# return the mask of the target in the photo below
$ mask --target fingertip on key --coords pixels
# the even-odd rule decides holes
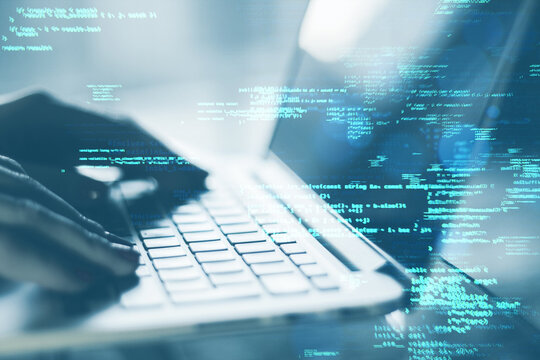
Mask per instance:
[[[121,237],[107,231],[105,231],[105,236],[110,242],[127,246],[133,246],[133,244],[127,240]]]
[[[134,272],[138,266],[139,262],[140,254],[135,247],[122,245],[120,244],[113,243],[111,244],[116,251],[119,256],[127,261],[129,265],[127,269],[122,269],[126,271],[119,270],[116,275],[125,275]]]

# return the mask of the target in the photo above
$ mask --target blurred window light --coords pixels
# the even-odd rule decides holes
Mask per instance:
[[[299,38],[299,46],[319,61],[330,62],[335,62],[343,55],[347,48],[352,47],[369,29],[371,25],[387,4],[389,0],[311,0],[301,26]]]

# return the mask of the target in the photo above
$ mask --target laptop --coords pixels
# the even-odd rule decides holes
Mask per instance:
[[[370,220],[356,216],[354,224],[347,216],[347,195],[354,191],[369,200],[371,207],[349,207],[351,213],[361,214],[373,210],[402,209],[399,203],[414,203],[415,192],[402,192],[403,199],[396,198],[392,188],[384,188],[385,184],[396,184],[395,178],[414,184],[421,180],[420,168],[442,152],[425,147],[414,128],[406,124],[378,135],[373,129],[386,126],[384,112],[369,114],[369,103],[374,104],[386,95],[373,88],[371,93],[361,92],[356,77],[344,77],[343,71],[367,61],[364,54],[349,52],[341,62],[328,56],[332,46],[319,52],[304,31],[310,26],[304,22],[287,77],[287,85],[279,89],[280,103],[277,125],[266,155],[254,163],[234,162],[214,166],[208,181],[209,191],[198,198],[168,208],[155,199],[143,195],[153,184],[148,181],[117,182],[112,188],[111,197],[120,209],[129,230],[127,236],[142,253],[135,284],[120,284],[122,291],[104,295],[107,301],[96,300],[86,309],[73,309],[31,286],[25,286],[0,298],[0,308],[11,311],[0,325],[0,355],[156,339],[171,336],[185,336],[215,331],[249,330],[254,327],[285,325],[303,318],[348,319],[388,314],[407,304],[407,288],[410,277],[400,263],[422,263],[437,244],[430,243],[427,227],[405,225],[405,219],[391,215],[380,220],[381,224],[393,223],[392,229],[380,227],[380,237],[390,236],[393,229],[408,240],[406,229],[424,235],[398,249],[389,248],[392,256],[360,232]],[[396,165],[388,168],[385,164],[390,154],[398,156]],[[412,78],[423,68],[411,66],[405,70]],[[419,205],[407,213],[414,218],[424,208]],[[384,151],[370,150],[369,144],[379,143]],[[408,248],[410,252],[396,261],[401,251]],[[358,173],[343,173],[343,169],[359,169]],[[425,39],[412,32],[412,40]]]

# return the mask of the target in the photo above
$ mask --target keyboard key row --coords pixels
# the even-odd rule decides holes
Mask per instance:
[[[173,209],[171,217],[201,267],[194,266],[193,260],[186,256],[186,249],[182,247],[174,229],[168,226],[140,230],[141,236],[159,276],[174,302],[178,304],[203,301],[256,296],[260,295],[258,287],[236,285],[251,285],[257,276],[270,294],[279,295],[306,293],[311,287],[309,282],[301,273],[310,279],[314,286],[320,290],[332,290],[340,288],[337,284],[327,273],[295,240],[273,217],[264,212],[252,215],[257,223],[233,200],[208,198],[202,202],[212,217],[208,216],[203,207],[197,204],[186,204]],[[229,250],[229,245],[223,241],[223,233],[252,271],[245,271],[246,265],[236,259],[239,255]],[[149,278],[150,272],[148,266],[141,266],[137,271],[138,276]],[[275,250],[278,244],[281,252]],[[268,234],[273,241],[268,241]],[[294,265],[299,267],[299,274]],[[264,232],[260,231],[260,224]],[[228,287],[227,291],[221,288]]]

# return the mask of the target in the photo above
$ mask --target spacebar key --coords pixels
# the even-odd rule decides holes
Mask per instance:
[[[172,301],[178,305],[189,303],[195,303],[202,304],[206,302],[229,300],[240,300],[246,298],[251,298],[260,296],[260,291],[254,286],[250,284],[244,285],[237,285],[225,286],[218,289],[205,292],[187,293],[175,293],[171,294]]]

